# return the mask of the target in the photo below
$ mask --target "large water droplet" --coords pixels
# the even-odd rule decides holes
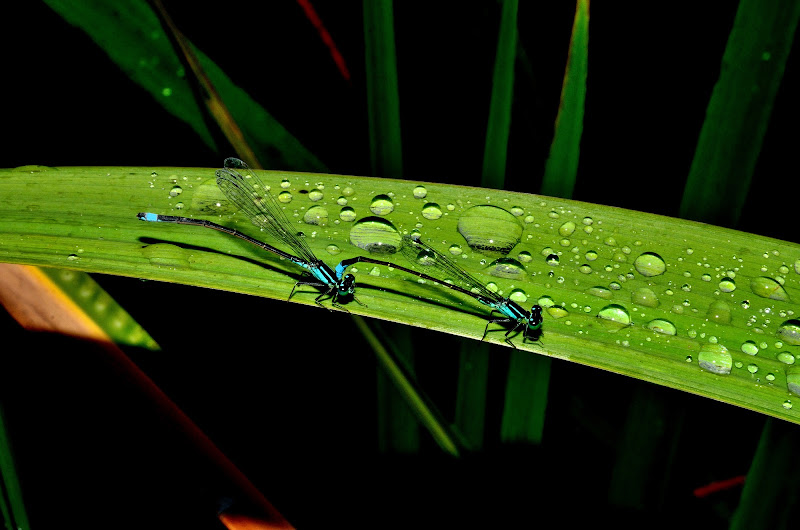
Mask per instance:
[[[278,194],[278,201],[282,203],[287,204],[291,202],[293,197],[291,193],[287,191],[284,191]]]
[[[311,201],[319,201],[323,199],[324,195],[322,191],[318,189],[314,189],[309,192],[308,197]]]
[[[729,324],[731,321],[731,308],[729,304],[721,300],[714,300],[709,307],[706,316],[708,320],[724,324]]]
[[[783,351],[785,352],[780,352],[776,357],[778,360],[784,363],[789,365],[794,364],[795,360],[795,356],[788,352]]]
[[[631,296],[632,302],[642,306],[654,308],[659,306],[659,302],[658,298],[652,290],[646,287],[641,287],[632,292]]]
[[[784,288],[774,279],[766,277],[758,277],[751,279],[751,284],[750,284],[752,292],[761,297],[782,301],[788,300],[788,295]]]
[[[492,276],[517,280],[521,280],[525,278],[526,272],[523,266],[517,261],[511,258],[504,257],[496,260],[487,267],[486,272]]]
[[[384,194],[380,194],[373,198],[370,205],[370,209],[374,214],[379,215],[386,215],[392,212],[394,208],[394,204],[389,196]]]
[[[461,215],[458,221],[458,230],[466,240],[469,246],[474,249],[490,255],[495,254],[505,255],[509,253],[519,242],[523,229],[515,217],[507,211],[498,207],[486,205],[471,207]]]
[[[792,319],[784,322],[779,328],[777,332],[778,337],[785,342],[792,345],[800,345],[800,320]]]
[[[352,227],[350,231],[350,243],[371,253],[383,255],[392,254],[398,251],[401,245],[402,237],[392,223],[384,219],[377,217],[367,217],[356,222]]]
[[[176,185],[170,190],[169,195],[171,197],[176,197],[181,194],[183,190],[181,186]]]
[[[327,209],[319,205],[315,205],[307,210],[304,215],[303,219],[306,223],[314,225],[325,226],[328,221],[328,213]]]
[[[576,228],[575,222],[569,221],[563,223],[559,228],[559,234],[563,237],[568,237],[573,234]]]
[[[419,185],[414,188],[413,192],[413,196],[418,199],[422,199],[426,197],[427,195],[427,190],[424,186],[420,185]]]
[[[787,372],[786,378],[788,390],[794,394],[800,395],[800,369],[795,368]]]
[[[666,269],[666,264],[661,256],[655,253],[650,252],[646,252],[637,257],[634,262],[634,266],[638,272],[644,276],[649,277],[660,275],[664,273]]]
[[[701,368],[710,372],[717,374],[725,375],[730,374],[732,367],[732,357],[725,346],[718,344],[704,343],[698,354],[698,361]]]
[[[674,324],[667,320],[663,319],[654,319],[647,324],[647,328],[662,334],[671,335],[677,335],[677,330]]]

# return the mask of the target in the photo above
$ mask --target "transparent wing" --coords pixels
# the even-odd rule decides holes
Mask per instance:
[[[403,245],[401,251],[406,258],[420,270],[435,271],[428,274],[451,281],[456,285],[460,285],[469,291],[482,297],[492,302],[499,303],[503,302],[504,298],[488,289],[484,284],[465,271],[440,252],[421,240],[406,235],[403,239]]]
[[[217,184],[229,200],[257,226],[269,234],[278,241],[286,243],[298,256],[313,264],[317,259],[306,242],[298,235],[275,197],[250,168],[241,160],[234,158],[227,158],[224,162],[224,168],[217,171],[216,177]]]

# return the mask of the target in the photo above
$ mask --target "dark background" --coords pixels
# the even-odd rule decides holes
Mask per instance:
[[[386,526],[393,522],[459,522],[538,521],[552,509],[574,523],[607,520],[664,527],[683,521],[723,528],[738,499],[739,488],[700,501],[691,497],[693,488],[746,473],[765,419],[759,414],[554,359],[544,444],[537,448],[500,446],[498,438],[507,350],[493,349],[486,450],[456,462],[444,457],[423,432],[421,456],[382,455],[377,452],[374,358],[346,315],[229,293],[99,275],[95,277],[163,346],[162,353],[130,352],[132,356],[294,523],[304,527],[334,522],[358,526]],[[0,328],[16,348],[4,349],[0,390],[34,529],[77,518],[86,526],[216,526],[212,514],[223,497],[237,497],[99,352],[67,339],[23,333],[5,314]],[[576,199],[675,216],[736,8],[735,2],[650,4],[595,2],[591,14],[588,92]],[[25,1],[8,17],[2,36],[6,131],[0,165],[117,165],[218,167],[231,152],[212,153],[188,127],[168,114],[149,95],[129,80],[83,32],[69,26],[43,4]],[[189,3],[167,6],[180,29],[336,174],[370,174],[360,2],[317,2],[316,9],[346,60],[353,81],[343,81],[316,32],[295,2],[270,2],[256,10],[250,2],[227,1],[208,8]],[[499,16],[498,3],[395,2],[395,22],[405,178],[473,185],[479,183]],[[535,193],[539,187],[556,114],[574,8],[573,2],[522,2],[519,14],[520,39],[531,66],[518,64],[506,188]],[[796,241],[793,201],[798,189],[789,161],[797,142],[797,53],[791,54],[739,229]],[[607,504],[607,490],[630,400],[653,392],[669,405],[654,421],[655,442],[663,446],[663,461],[655,464],[645,507],[620,507]],[[452,417],[459,343],[455,338],[415,330],[418,377],[447,417]],[[310,336],[327,341],[336,350],[286,340]],[[291,320],[302,332],[284,332]]]

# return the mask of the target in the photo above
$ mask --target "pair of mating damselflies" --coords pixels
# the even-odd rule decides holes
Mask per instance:
[[[332,298],[332,306],[345,310],[338,302],[338,298],[352,296],[355,301],[362,305],[355,296],[355,277],[351,274],[345,274],[347,268],[357,263],[370,263],[400,270],[466,295],[500,313],[503,317],[487,321],[482,340],[488,332],[489,323],[514,324],[505,334],[505,342],[515,347],[508,336],[522,327],[524,341],[529,332],[538,332],[542,324],[542,307],[534,304],[529,312],[517,303],[492,291],[445,256],[419,239],[404,236],[402,249],[406,257],[419,266],[436,273],[435,277],[416,270],[365,256],[360,256],[344,260],[333,269],[316,256],[305,241],[293,228],[282,208],[271,192],[242,160],[230,157],[224,161],[224,167],[216,172],[216,183],[228,199],[255,225],[292,250],[295,255],[251,237],[239,231],[209,221],[150,213],[139,213],[138,218],[145,221],[185,224],[214,229],[239,238],[288,260],[305,269],[313,278],[309,281],[298,281],[289,295],[290,299],[298,286],[306,285],[322,288],[323,292],[314,301],[322,306],[322,299]]]

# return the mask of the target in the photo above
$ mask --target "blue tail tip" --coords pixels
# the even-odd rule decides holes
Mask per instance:
[[[140,220],[153,222],[158,221],[158,215],[153,213],[148,213],[144,212],[146,213],[138,213],[137,216]]]

